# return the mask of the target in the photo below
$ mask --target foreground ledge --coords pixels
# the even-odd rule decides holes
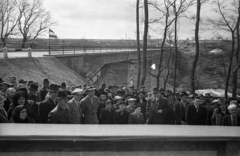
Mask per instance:
[[[22,153],[23,155],[41,153],[44,155],[60,155],[66,155],[70,154],[75,155],[124,155],[193,155],[228,155],[230,156],[239,155],[240,145],[240,127],[210,126],[197,126],[175,125],[87,125],[41,124],[0,124],[0,155],[17,154]]]

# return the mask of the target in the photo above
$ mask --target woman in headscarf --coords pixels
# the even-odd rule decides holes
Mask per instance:
[[[16,107],[12,113],[12,118],[11,116],[10,122],[15,123],[35,123],[34,120],[33,120],[29,117],[27,113],[27,109],[25,105],[20,105],[16,106]]]
[[[10,105],[13,101],[13,97],[15,92],[16,92],[14,88],[8,88],[6,92],[7,96],[6,95],[6,100],[4,102],[4,107],[7,112],[8,110]]]
[[[27,96],[25,92],[21,91],[17,91],[13,96],[13,101],[10,106],[8,112],[7,110],[8,118],[9,119],[10,119],[12,115],[12,113],[16,106],[21,105],[26,105],[27,101]]]
[[[0,123],[8,123],[9,121],[8,122],[8,117],[6,112],[4,108],[4,102],[5,98],[3,93],[1,91],[0,93]]]

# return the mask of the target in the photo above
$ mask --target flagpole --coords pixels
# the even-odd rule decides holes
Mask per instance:
[[[49,47],[48,45],[49,51],[49,56],[50,54],[50,27],[49,29],[49,35],[48,33],[49,37]]]

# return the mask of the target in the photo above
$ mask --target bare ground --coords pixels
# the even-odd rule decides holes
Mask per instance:
[[[70,86],[75,85],[82,85],[84,84],[86,80],[75,72],[62,64],[62,63],[55,58],[53,57],[43,57],[39,58],[18,58],[4,59],[0,59],[0,76],[3,80],[8,82],[9,80],[8,76],[13,75],[17,78],[17,82],[21,79],[28,81],[32,80],[39,83],[40,84],[42,84],[44,78],[48,78],[51,84],[52,83],[60,84],[63,82]]]

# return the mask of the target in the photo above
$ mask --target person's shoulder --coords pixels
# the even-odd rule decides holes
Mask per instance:
[[[58,104],[54,109],[49,112],[52,114],[57,114],[58,112]]]

